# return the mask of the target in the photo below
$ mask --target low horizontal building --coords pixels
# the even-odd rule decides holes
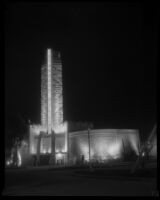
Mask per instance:
[[[122,158],[125,154],[130,152],[134,152],[135,156],[139,154],[139,149],[140,143],[139,132],[138,130],[120,129],[96,129],[92,130],[82,131],[73,132],[69,133],[69,142],[68,148],[69,156],[69,160],[72,164],[79,160],[83,159],[84,161],[88,161],[89,159],[96,162],[103,162],[107,161],[111,159],[117,159]]]
[[[88,162],[89,160],[93,162],[105,162],[111,159],[119,159],[123,158],[127,154],[132,153],[138,156],[140,144],[139,131],[130,129],[99,129],[87,130],[72,132],[67,133],[66,131],[56,134],[54,139],[56,144],[52,148],[51,135],[46,134],[42,134],[41,139],[38,146],[38,138],[41,136],[37,134],[36,126],[31,126],[30,139],[30,153],[33,155],[37,155],[38,151],[39,151],[40,156],[45,155],[50,155],[52,151],[51,149],[55,147],[55,158],[56,164],[74,164],[82,162]]]

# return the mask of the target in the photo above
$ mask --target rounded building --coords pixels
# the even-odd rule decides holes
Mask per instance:
[[[114,159],[122,158],[126,153],[133,152],[137,155],[139,154],[139,149],[140,143],[139,132],[138,130],[124,129],[96,129],[92,130],[89,130],[72,132],[68,133],[68,160],[70,164],[75,164],[81,162],[88,162],[89,160],[93,161],[104,162],[109,160]],[[59,152],[63,152],[64,148],[66,147],[61,144],[65,144],[63,135],[56,135],[56,151]]]

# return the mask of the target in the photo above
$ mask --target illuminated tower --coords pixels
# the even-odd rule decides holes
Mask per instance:
[[[63,108],[62,87],[62,65],[61,61],[60,54],[59,52],[53,51],[51,49],[47,49],[46,63],[42,66],[41,73],[41,124],[47,131],[49,135],[50,133],[51,135],[52,129],[55,133],[61,126],[63,122]]]

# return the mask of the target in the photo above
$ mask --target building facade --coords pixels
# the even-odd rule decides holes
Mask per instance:
[[[68,123],[63,121],[63,94],[62,71],[62,64],[60,54],[59,52],[52,51],[51,49],[47,49],[45,63],[41,69],[41,124],[37,125],[30,125],[30,131],[29,148],[30,154],[36,158],[37,164],[39,164],[42,156],[48,156],[48,164],[64,164],[68,163],[71,164],[75,164],[80,161],[86,162],[91,161],[95,161],[102,162],[123,157],[126,151],[132,150],[137,156],[139,153],[139,147],[140,143],[138,130],[118,129],[102,129],[84,130],[73,132],[68,133]]]

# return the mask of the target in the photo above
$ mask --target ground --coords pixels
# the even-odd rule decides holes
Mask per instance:
[[[45,166],[47,167],[35,167],[19,169],[6,169],[5,174],[5,186],[4,190],[3,195],[12,196],[34,195],[51,196],[153,196],[155,191],[156,185],[156,176],[151,176],[153,175],[147,177],[143,176],[139,177],[133,177],[125,176],[124,173],[126,169],[123,166],[119,167],[112,167],[109,169],[99,169],[98,172],[97,174],[97,170],[91,172],[87,169],[55,169]],[[102,171],[105,171],[104,176]]]

